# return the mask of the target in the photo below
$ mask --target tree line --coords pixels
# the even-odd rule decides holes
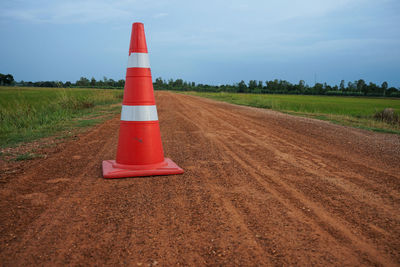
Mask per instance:
[[[155,79],[153,85],[155,90],[195,91],[202,92],[219,92],[242,93],[269,94],[294,94],[317,95],[357,96],[373,96],[400,97],[400,88],[390,87],[386,81],[379,85],[372,82],[367,83],[362,79],[353,82],[351,81],[346,83],[343,79],[338,85],[331,86],[326,83],[316,83],[312,86],[306,84],[302,79],[297,84],[293,84],[287,81],[278,79],[267,81],[250,80],[247,84],[244,80],[234,84],[212,85],[185,81],[182,79],[173,79],[165,80],[160,77]],[[42,87],[75,88],[93,88],[114,89],[123,88],[125,84],[124,79],[115,80],[104,77],[100,80],[97,80],[93,77],[90,79],[82,77],[75,82],[65,81],[67,82],[57,81],[36,81],[38,82],[24,81],[16,82],[11,74],[0,74],[0,85],[17,86]]]
[[[165,90],[188,91],[211,92],[249,93],[262,94],[293,94],[316,95],[358,96],[375,96],[400,97],[400,88],[389,87],[388,83],[384,82],[380,85],[371,82],[367,83],[362,79],[352,82],[351,81],[346,84],[344,80],[341,81],[339,85],[332,86],[325,83],[317,83],[313,86],[308,85],[301,79],[298,84],[293,84],[287,81],[278,79],[262,82],[264,81],[251,80],[247,83],[243,80],[238,83],[232,85],[228,84],[215,86],[216,85],[198,84],[191,82],[187,82],[180,79],[175,80],[171,79],[167,81],[161,78],[157,78],[154,83],[154,90]]]
[[[13,85],[17,86],[28,87],[45,87],[66,88],[90,88],[113,89],[119,89],[124,88],[125,80],[121,79],[117,81],[104,77],[100,80],[97,80],[93,77],[89,79],[85,77],[81,77],[80,79],[75,82],[68,81],[64,82],[60,81],[39,81],[35,82],[27,81],[14,82]]]

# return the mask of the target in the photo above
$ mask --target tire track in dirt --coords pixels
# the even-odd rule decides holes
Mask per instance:
[[[258,134],[257,138],[264,140],[262,141],[277,142],[275,144],[281,148],[289,146],[303,152],[308,151],[313,158],[317,157],[324,158],[318,155],[326,149],[327,142],[319,140],[310,136],[303,134],[304,131],[296,131],[296,139],[291,135],[282,137],[282,133],[278,132],[280,130],[288,130],[292,132],[294,130],[279,124],[277,125],[272,120],[273,126],[281,126],[281,127],[270,128],[265,132],[266,125],[261,123],[260,120],[256,121],[262,116],[251,116],[246,117],[246,121],[251,123],[250,127],[247,125],[244,127],[246,134],[258,133],[253,131],[258,127],[264,134]],[[254,115],[250,112],[253,108],[235,106],[232,113],[232,108],[229,107],[230,104],[225,103],[221,103],[221,105],[214,105],[203,98],[204,105],[208,107],[207,111],[218,115],[219,118],[229,118],[230,122],[234,118],[242,120],[245,111],[247,115]],[[356,154],[352,154],[353,157],[349,157],[345,160],[341,159],[340,164],[349,162],[352,165],[360,164],[365,169],[371,169],[371,172],[377,171],[381,174],[392,176],[397,173],[397,168],[394,168],[394,172],[391,174],[381,168],[378,170],[373,169],[373,164],[367,164],[359,159]],[[307,147],[299,145],[300,137],[304,137],[308,139],[312,138],[313,144],[313,150],[307,148]],[[400,154],[400,139],[397,137],[396,148],[396,154]],[[400,186],[395,176],[396,188],[399,190]],[[297,118],[301,121],[307,122],[307,119],[303,118]],[[395,159],[389,157],[392,163],[396,163]],[[268,140],[267,137],[272,137],[276,140]],[[321,121],[322,126],[327,123],[325,122]],[[387,166],[385,167],[396,166],[392,164]],[[260,113],[260,109],[254,109],[257,111]],[[375,163],[376,158],[375,160],[368,163]],[[378,183],[379,185],[382,181],[380,179]],[[242,113],[237,114],[237,110]],[[266,110],[262,110],[262,111],[269,112]],[[319,147],[319,150],[314,148]],[[328,155],[332,157],[334,155]]]
[[[293,213],[296,217],[304,219],[309,218],[315,221],[314,228],[319,228],[326,232],[339,241],[350,248],[356,247],[364,253],[369,255],[372,259],[372,264],[383,264],[387,266],[394,265],[383,257],[381,257],[379,252],[372,246],[352,233],[346,226],[333,217],[324,209],[319,205],[314,202],[308,200],[306,196],[300,193],[288,185],[273,178],[277,176],[279,173],[267,172],[264,170],[259,174],[252,170],[257,169],[257,166],[248,161],[245,162],[241,160],[245,155],[234,152],[220,140],[220,144],[241,166],[249,171],[252,176],[270,192]],[[302,207],[304,210],[306,206],[307,208],[309,215],[304,212],[298,212]],[[271,185],[275,187],[274,191],[271,190]],[[277,187],[283,187],[278,191]],[[286,201],[285,199],[289,199],[291,201]],[[270,182],[271,179],[274,182]]]
[[[270,184],[266,184],[259,175],[254,173],[251,168],[249,169],[236,155],[231,152],[232,150],[227,148],[224,143],[219,140],[215,135],[211,135],[211,139],[213,137],[214,142],[218,142],[218,147],[223,148],[222,152],[229,154],[235,161],[240,163],[242,169],[246,169],[253,179],[254,178],[260,183],[264,190],[273,194],[276,199],[286,208],[292,212],[294,216],[293,218],[302,218],[302,220],[307,221],[310,225],[310,220],[301,213],[297,212],[297,211],[301,206],[297,209],[293,209],[293,204],[288,202],[280,196],[282,192],[271,191]],[[318,231],[318,235],[322,235],[325,239],[327,235],[321,234],[325,231],[324,230]],[[322,229],[315,223],[313,229]],[[182,115],[187,121],[191,120],[186,115]],[[204,126],[197,121],[193,121],[194,124]],[[185,114],[187,110],[181,110],[180,114]],[[277,264],[283,264],[286,262],[274,262]],[[207,132],[207,129],[201,129],[204,130],[198,132]],[[352,265],[358,264],[357,262],[353,262]],[[208,122],[207,127],[209,128],[210,124]],[[249,158],[247,154],[245,158]],[[183,106],[182,102],[180,106]],[[245,188],[248,190],[250,188]],[[251,182],[254,183],[254,181]],[[345,252],[340,252],[343,253]]]
[[[246,170],[251,176],[251,177],[256,179],[258,183],[262,185],[265,190],[273,194],[275,198],[294,214],[294,217],[299,217],[304,219],[308,221],[303,215],[303,213],[296,212],[303,205],[297,205],[295,206],[301,206],[297,209],[293,209],[293,204],[288,202],[280,196],[282,193],[275,190],[271,192],[271,184],[266,183],[261,177],[261,175],[255,173],[252,168],[248,167],[249,162],[244,163],[240,158],[249,158],[248,155],[240,155],[243,157],[240,157],[233,153],[231,148],[228,148],[224,142],[220,140],[217,136],[212,135],[214,142],[217,142],[219,147],[223,147],[223,152],[228,154],[232,158],[241,165],[242,168]],[[198,125],[205,126],[198,122],[192,122]],[[186,114],[185,110],[182,110],[181,114]],[[314,228],[318,228],[318,224],[314,224]],[[225,124],[220,121],[219,122],[220,126]],[[206,129],[201,129],[205,132],[206,132]],[[189,122],[190,118],[186,117]],[[207,127],[210,125],[208,123]],[[180,104],[183,106],[183,103]],[[322,231],[318,231],[321,233]],[[186,115],[181,115],[184,116]],[[253,167],[255,166],[250,166]],[[319,228],[322,229],[324,228]]]
[[[358,164],[361,164],[359,169],[372,170],[366,175],[369,175],[375,172],[378,174],[372,176],[380,179],[375,183],[371,183],[358,173],[353,172],[350,167],[351,178],[359,179],[363,183],[368,186],[366,190],[370,189],[374,194],[381,185],[382,191],[385,195],[392,195],[391,200],[395,199],[398,204],[400,199],[399,192],[394,190],[388,190],[388,188],[382,186],[382,177],[386,177],[390,178],[395,182],[391,184],[397,189],[400,189],[399,176],[394,176],[396,172],[390,174],[383,169],[375,170],[370,164],[368,165],[353,161],[352,156],[345,159],[341,158],[336,165],[331,165],[329,161],[322,164],[324,157],[319,155],[318,151],[322,152],[322,151],[326,150],[326,143],[320,144],[318,145],[319,149],[310,150],[303,146],[296,145],[297,140],[292,137],[287,135],[283,138],[281,138],[282,134],[270,134],[266,135],[265,126],[251,118],[246,118],[246,120],[252,123],[250,131],[247,126],[245,130],[238,129],[240,133],[249,136],[247,137],[255,136],[254,140],[265,147],[280,155],[283,155],[280,160],[285,160],[289,158],[291,164],[297,164],[296,167],[302,167],[302,165],[311,166],[311,168],[306,168],[313,173],[313,169],[323,172],[328,166],[330,170],[325,172],[332,176],[333,172],[341,172],[339,165],[347,164],[353,167]],[[236,118],[243,119],[243,116],[235,113],[225,108],[221,113],[221,107],[216,106],[212,108],[208,107],[208,112],[220,118]],[[304,154],[301,157],[296,157],[281,151],[283,147],[288,147],[292,150],[291,153],[295,150],[297,156],[299,150],[310,158],[304,159]],[[266,143],[270,143],[273,142],[275,146],[280,148],[280,150],[274,149],[270,146],[265,146]],[[313,139],[313,145],[317,147],[318,140]],[[335,175],[334,178],[343,180],[340,175]],[[261,134],[254,131],[256,129],[262,132]],[[301,135],[301,132],[296,132],[297,135]],[[349,172],[347,169],[347,172],[345,176],[348,176]],[[210,107],[210,102],[206,104]],[[390,205],[393,205],[393,201],[391,201]],[[268,129],[269,132],[274,129]],[[354,184],[359,186],[363,184]],[[220,112],[216,112],[216,110],[220,110]],[[348,183],[352,183],[351,181],[347,181]],[[332,155],[329,155],[331,160]]]
[[[275,157],[299,169],[303,169],[307,173],[323,179],[340,187],[341,191],[345,191],[363,203],[368,199],[368,205],[374,204],[372,205],[386,212],[386,214],[395,214],[399,207],[398,206],[391,208],[400,201],[391,201],[388,206],[384,199],[379,196],[374,195],[374,198],[366,199],[364,190],[368,190],[368,188],[361,189],[343,178],[342,176],[333,174],[330,171],[326,170],[327,164],[322,163],[322,159],[315,155],[318,160],[317,164],[314,164],[314,160],[309,158],[313,156],[310,152],[304,153],[304,150],[300,148],[297,150],[301,150],[303,155],[296,157],[276,149],[272,149],[263,142],[253,136],[242,130],[238,129],[239,136],[244,136],[252,140],[259,145],[273,152]],[[242,142],[238,142],[231,140],[239,147],[243,147]],[[231,123],[228,125],[222,120],[220,123],[224,124],[226,128],[232,127]],[[304,158],[304,154],[309,157]],[[396,216],[396,220],[400,217]],[[239,139],[239,137],[232,139]],[[370,197],[373,194],[369,194]]]
[[[364,231],[370,235],[373,240],[375,235],[387,235],[385,236],[394,235],[399,235],[398,228],[391,226],[395,226],[399,224],[397,213],[397,207],[398,202],[392,201],[390,204],[395,206],[396,208],[380,203],[376,200],[382,199],[378,196],[374,195],[370,193],[366,194],[361,190],[356,190],[361,194],[358,196],[352,192],[354,194],[349,195],[349,197],[357,199],[364,199],[364,204],[359,204],[360,201],[355,202],[352,204],[349,203],[345,204],[353,207],[358,206],[360,211],[367,210],[362,212],[368,216],[369,209],[381,214],[377,217],[373,223],[369,223],[367,222],[365,226],[363,224]],[[313,166],[319,171],[316,172],[309,168],[305,169],[308,173],[311,173],[320,180],[323,179],[328,180],[323,176],[331,176],[329,172],[325,171],[317,166]],[[308,186],[313,183],[313,181],[304,179],[303,183]],[[396,250],[396,247],[398,247],[398,242],[394,240],[394,244],[392,244],[392,250]],[[336,182],[341,180],[341,176],[337,176],[330,179]],[[288,162],[293,162],[296,167],[300,168],[303,166],[300,164],[296,164],[296,159]],[[296,181],[296,183],[292,183],[291,186],[296,188],[299,181]],[[320,190],[326,192],[327,186],[329,187],[329,185],[324,184],[324,190]],[[342,190],[334,189],[339,193],[343,194]],[[391,230],[388,231],[383,228],[386,225],[392,225],[385,228]],[[241,136],[249,134],[241,131]],[[367,195],[371,198],[366,202],[367,198],[364,196]],[[395,220],[387,219],[394,216]],[[240,142],[237,144],[237,148],[241,146]],[[285,157],[280,159],[284,161],[288,159],[285,158]],[[365,209],[364,205],[366,205],[370,208]],[[305,164],[309,167],[313,164]],[[348,218],[342,216],[345,220]],[[242,146],[244,150],[247,148]],[[236,142],[233,139],[232,142]],[[263,144],[259,142],[261,146]],[[347,198],[347,203],[349,200]],[[346,210],[350,211],[349,209]]]
[[[296,151],[296,157],[276,149],[271,149],[270,146],[264,145],[272,140],[270,139],[263,142],[253,136],[243,130],[239,129],[237,131],[241,135],[231,139],[233,143],[242,136],[245,136],[264,148],[268,149],[274,153],[274,157],[278,157],[280,161],[285,161],[289,164],[294,166],[299,169],[302,169],[308,173],[335,184],[335,185],[340,187],[341,191],[345,191],[360,201],[365,201],[365,193],[363,190],[369,191],[369,196],[370,196],[377,191],[369,188],[369,182],[365,182],[368,186],[362,190],[354,184],[348,181],[341,176],[333,173],[336,170],[341,168],[337,166],[335,168],[331,167],[330,170],[325,170],[329,163],[322,163],[323,159],[321,158],[318,159],[318,155],[313,156],[317,159],[319,164],[314,164],[314,160],[312,159],[312,154],[308,152],[304,153],[302,148],[297,149],[302,151],[302,155],[298,155]],[[394,196],[390,199],[392,201],[387,201],[383,198],[374,194],[374,198],[368,200],[368,205],[374,204],[375,208],[379,207],[380,210],[384,210],[388,214],[396,214],[400,203],[399,199]],[[226,128],[232,128],[232,124],[227,125],[222,119],[221,123],[225,123]],[[385,194],[390,195],[386,188]],[[241,146],[240,141],[236,145]],[[309,157],[304,158],[304,154],[305,154]],[[212,114],[213,114],[213,111],[208,111]],[[398,179],[392,176],[392,179]],[[256,130],[256,127],[251,128]],[[321,168],[320,164],[324,165]]]
[[[336,220],[329,216],[327,212],[319,206],[312,202],[307,200],[306,196],[295,190],[289,185],[276,180],[279,186],[282,186],[289,190],[292,195],[295,194],[298,200],[302,201],[305,206],[312,207],[314,211],[318,211],[317,215],[322,216],[323,220],[321,221],[328,221],[331,226],[335,226],[333,228],[339,229],[349,240],[370,253],[372,257],[378,260],[377,262],[381,262],[384,261],[384,258],[380,257],[380,253],[372,246],[367,243],[366,240],[361,240],[349,231],[346,226],[343,225]],[[225,126],[225,128],[233,128],[232,124],[227,123],[218,116],[214,116],[215,119],[218,120],[219,124]],[[252,138],[258,145],[263,146],[263,144],[256,139],[249,135],[245,132],[239,129],[237,129],[241,136],[245,136],[248,138]],[[292,164],[296,167],[303,167],[295,163],[297,162],[291,158],[280,157],[280,160],[286,160],[287,162]],[[247,165],[242,161],[242,167],[245,168],[248,164],[252,165],[248,171],[252,171],[252,168],[259,169],[259,164],[251,164],[251,162],[247,161]],[[279,173],[273,173],[269,172],[268,175],[264,169],[261,174],[264,176],[268,176],[273,177],[279,175]],[[245,158],[250,159],[249,154],[241,154],[240,157],[236,157],[236,161],[240,161],[240,158]],[[320,175],[320,173],[316,172],[311,169],[307,169],[307,171],[315,175]],[[242,151],[236,148],[244,141],[236,142],[235,151]],[[208,110],[209,114],[217,115],[217,111]],[[222,141],[227,139],[225,135],[224,138],[221,138],[221,145],[224,145]],[[278,150],[274,150],[275,154],[281,153]],[[233,151],[232,147],[229,151]],[[386,262],[386,264],[390,264],[390,262]],[[324,227],[330,229],[331,227]]]
[[[213,242],[207,249],[207,254],[216,256],[219,261],[210,261],[206,260],[202,263],[209,264],[223,263],[228,264],[226,258],[230,253],[239,254],[248,254],[252,261],[245,260],[249,257],[242,257],[234,262],[239,265],[264,264],[270,265],[271,263],[265,256],[266,252],[258,243],[254,233],[248,228],[241,214],[233,206],[227,198],[222,198],[219,189],[222,186],[214,186],[215,181],[213,173],[208,170],[214,170],[218,174],[218,181],[226,186],[225,174],[228,177],[227,171],[219,164],[227,161],[215,161],[199,160],[195,166],[187,166],[187,173],[194,169],[196,174],[200,176],[203,190],[208,192],[209,202],[213,203],[217,206],[219,211],[217,217],[220,217],[220,224],[224,226],[223,231],[227,231],[226,227],[231,228],[229,236],[223,236],[218,238],[218,232],[208,238]],[[217,149],[213,144],[212,140],[205,135],[199,129],[193,122],[182,117],[181,110],[176,109],[176,103],[167,107],[171,110],[175,110],[177,117],[173,117],[175,121],[180,121],[180,125],[181,130],[175,128],[175,132],[183,133],[187,137],[187,141],[180,139],[186,144],[194,141],[196,148],[192,147],[194,151],[197,147],[203,150],[204,146],[215,153],[219,153]],[[235,242],[235,240],[241,240],[234,246],[226,246]],[[193,152],[198,155],[203,153],[200,151]],[[229,226],[221,222],[225,222],[229,222]],[[186,130],[190,129],[190,135]],[[203,258],[207,258],[205,254]]]

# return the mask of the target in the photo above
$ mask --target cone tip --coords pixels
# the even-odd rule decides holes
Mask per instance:
[[[145,35],[144,31],[144,27],[143,23],[139,22],[134,22],[132,25],[132,31],[130,44],[129,55],[134,52],[139,53],[148,53]]]

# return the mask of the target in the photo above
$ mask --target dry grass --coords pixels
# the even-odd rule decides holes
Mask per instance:
[[[374,115],[374,119],[385,122],[389,124],[398,125],[400,126],[400,119],[399,114],[395,113],[393,109],[391,108],[385,108],[384,110],[377,112]]]

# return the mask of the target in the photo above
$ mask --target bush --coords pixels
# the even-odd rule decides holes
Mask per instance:
[[[374,119],[381,121],[383,121],[387,123],[395,125],[395,124],[399,124],[400,126],[400,118],[398,114],[394,112],[395,111],[391,108],[386,108],[382,111],[376,112],[374,115]]]

